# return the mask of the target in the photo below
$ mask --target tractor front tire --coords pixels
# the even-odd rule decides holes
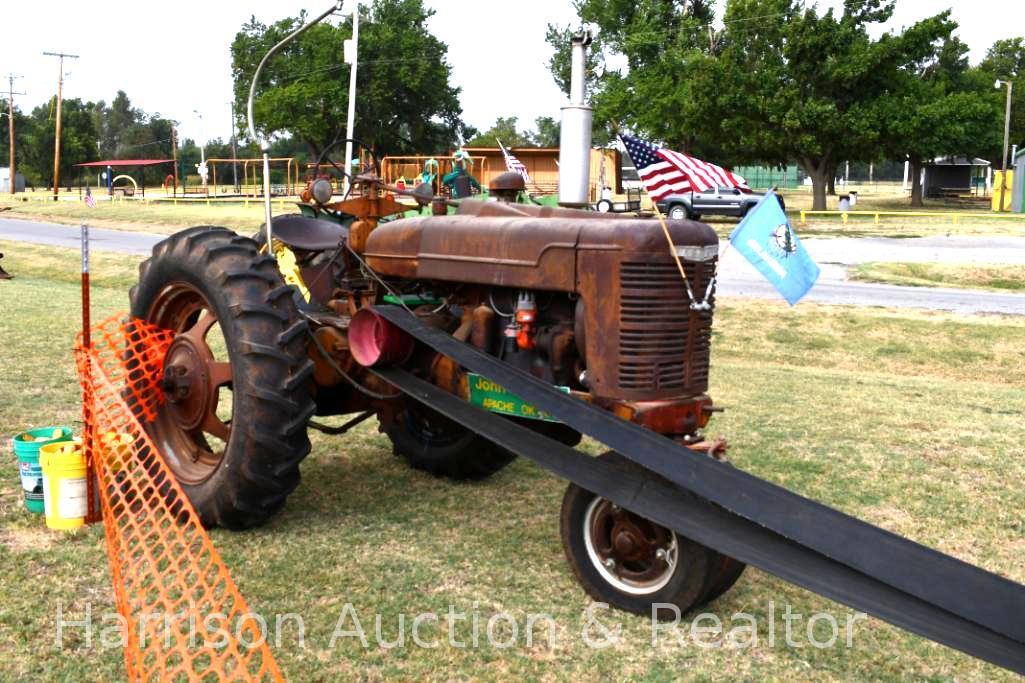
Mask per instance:
[[[574,484],[570,484],[564,496],[561,512],[560,531],[566,557],[577,580],[591,598],[626,611],[653,617],[662,620],[677,616],[670,608],[654,611],[656,604],[674,605],[681,615],[714,600],[730,589],[742,574],[746,565],[618,506]],[[612,451],[598,456],[626,472],[636,472],[642,468]],[[680,495],[694,495],[681,490]]]
[[[152,256],[141,264],[139,283],[130,293],[132,315],[178,333],[165,359],[165,394],[173,381],[179,381],[176,394],[168,398],[147,430],[205,525],[241,529],[261,525],[278,511],[299,482],[299,463],[311,449],[305,427],[315,408],[308,387],[313,367],[306,350],[307,325],[295,308],[291,287],[285,285],[273,259],[259,253],[255,242],[226,229],[206,226],[181,231],[154,246]],[[230,389],[230,419],[215,414],[222,389]],[[221,345],[208,338],[215,325],[221,332],[226,360],[215,358],[214,348]]]

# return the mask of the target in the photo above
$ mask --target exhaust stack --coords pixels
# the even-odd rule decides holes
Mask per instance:
[[[587,48],[592,43],[593,37],[589,31],[583,30],[572,37],[572,48],[570,102],[562,108],[562,118],[560,139],[559,180],[559,205],[574,207],[587,206],[590,202],[589,187],[590,156],[592,136],[592,110],[586,101],[585,77]]]

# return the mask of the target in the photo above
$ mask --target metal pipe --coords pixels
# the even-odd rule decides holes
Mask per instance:
[[[294,39],[333,13],[342,10],[343,0],[337,0],[329,9],[308,23],[291,33],[271,48],[264,56],[258,65],[252,80],[247,102],[247,121],[250,138],[257,141],[262,152],[264,176],[263,180],[265,217],[265,233],[267,252],[273,257],[272,242],[272,207],[270,194],[269,163],[270,143],[268,139],[257,135],[254,122],[253,106],[255,95],[255,89],[262,71],[269,59]]]
[[[591,38],[590,33],[584,32],[573,37],[572,41],[571,68],[570,103],[580,105],[585,104],[585,81],[586,59],[586,46],[590,44]]]
[[[352,171],[351,160],[353,149],[355,106],[355,97],[357,78],[358,46],[359,36],[359,0],[355,0],[353,4],[353,23],[351,64],[349,86],[346,135],[345,154],[345,175],[343,179],[343,195],[348,196],[351,185],[350,175]]]
[[[590,199],[590,158],[592,135],[592,109],[586,102],[586,49],[591,43],[593,38],[590,32],[586,30],[572,37],[572,71],[569,103],[562,108],[562,121],[560,137],[559,180],[559,205],[580,207],[588,204]]]

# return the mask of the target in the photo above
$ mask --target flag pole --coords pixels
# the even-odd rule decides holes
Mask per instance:
[[[676,265],[685,285],[687,293],[690,299],[690,306],[692,310],[708,310],[710,307],[706,300],[699,303],[695,299],[693,292],[678,252],[673,241],[664,217],[658,207],[656,202],[653,200],[652,205],[663,232]]]

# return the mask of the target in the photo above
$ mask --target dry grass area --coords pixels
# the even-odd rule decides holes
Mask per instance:
[[[293,612],[305,618],[305,647],[298,646],[296,629],[287,629],[274,654],[292,680],[404,679],[651,680],[849,680],[854,679],[1011,680],[1011,675],[872,619],[858,623],[851,648],[769,646],[764,629],[772,612],[780,634],[784,604],[806,616],[823,610],[845,623],[847,609],[754,569],[710,609],[727,623],[737,611],[756,617],[761,638],[751,649],[704,648],[663,639],[654,647],[647,618],[599,611],[604,626],[621,629],[617,646],[592,650],[583,640],[588,602],[565,564],[558,538],[558,510],[565,484],[521,460],[487,482],[454,485],[405,468],[372,423],[343,438],[315,434],[301,483],[283,512],[265,527],[248,533],[213,532],[213,537],[250,605],[265,616]],[[1025,319],[941,314],[727,300],[721,302],[714,332],[712,394],[728,410],[714,419],[709,432],[729,437],[733,463],[747,471],[1020,581],[1024,581],[1025,425]],[[5,444],[0,471],[0,679],[107,680],[124,676],[120,653],[69,628],[62,649],[54,645],[58,604],[77,614],[90,602],[95,620],[113,608],[100,527],[67,534],[50,532],[22,507],[13,457]],[[78,324],[77,255],[69,250],[0,244],[15,280],[0,283],[0,434],[12,435],[31,425],[80,424],[77,383],[69,350]],[[505,611],[522,626],[529,614],[546,613],[557,622],[554,645],[542,636],[530,647],[520,638],[512,648],[449,646],[442,623],[423,632],[442,643],[435,649],[420,648],[409,640],[410,620],[423,611],[445,615],[450,608],[479,615],[481,631],[491,615]],[[125,309],[135,265],[131,258],[98,256],[94,264],[95,317]],[[366,649],[355,636],[330,640],[346,604],[351,604],[370,640]],[[404,647],[384,648],[375,633],[375,615],[380,615],[383,639],[394,641],[403,614],[407,639]],[[472,623],[457,626],[456,639],[470,643]]]
[[[77,225],[86,220],[91,226],[163,234],[171,234],[185,227],[197,225],[219,225],[245,233],[255,232],[263,222],[263,205],[257,200],[251,200],[247,206],[243,203],[207,203],[192,200],[175,203],[163,201],[126,200],[111,202],[98,202],[93,209],[78,201],[47,202],[43,201],[21,202],[0,201],[0,208],[10,207],[0,214],[0,218],[6,217]],[[293,201],[275,199],[273,203],[274,215],[299,212]]]
[[[892,262],[871,262],[857,265],[851,272],[851,279],[907,286],[938,287],[949,287],[1003,291],[1018,291],[1025,290],[1025,266],[1005,264],[967,264],[908,263]]]
[[[12,202],[0,196],[0,216],[73,224],[88,220],[92,226],[170,234],[183,227],[207,224],[220,225],[244,232],[256,230],[263,221],[262,205],[256,200],[250,201],[248,207],[241,203],[222,203],[191,200],[177,204],[152,201],[99,202],[93,210],[78,201],[49,202],[45,201]],[[851,216],[845,225],[839,216],[808,216],[807,223],[799,224],[799,210],[812,208],[810,187],[782,191],[791,219],[801,236],[836,237],[916,237],[940,235],[1025,235],[1025,217],[981,218],[962,218],[955,224],[950,216],[883,216],[877,225],[872,216]],[[850,186],[861,192],[856,210],[912,211],[907,196],[900,193],[898,184],[881,184],[874,186]],[[963,212],[988,213],[988,206],[958,206],[935,200],[926,200],[924,211],[945,213]],[[708,216],[703,219],[724,236],[738,223],[736,218]],[[275,199],[274,214],[297,212],[293,201]],[[828,197],[830,210],[837,209],[837,197]]]

